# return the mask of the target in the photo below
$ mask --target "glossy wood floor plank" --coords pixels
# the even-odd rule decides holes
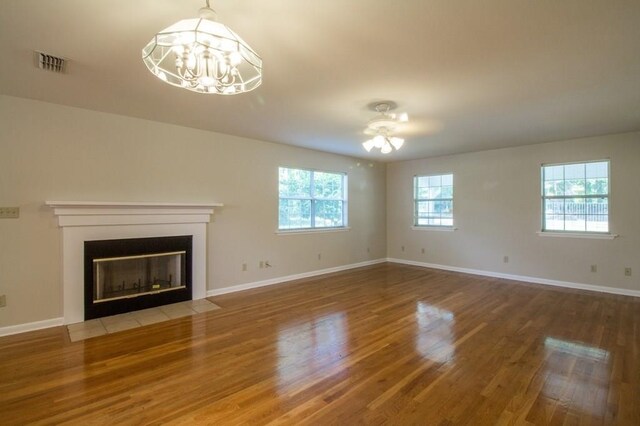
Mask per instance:
[[[210,299],[224,309],[72,343],[62,327],[0,338],[0,410],[2,424],[221,424],[301,424],[540,425],[601,424],[640,425],[640,299],[548,287],[395,264],[383,264]]]

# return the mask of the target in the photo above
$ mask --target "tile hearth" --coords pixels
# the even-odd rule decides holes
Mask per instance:
[[[135,328],[160,322],[214,310],[220,309],[219,306],[205,299],[199,299],[151,308],[87,321],[73,324],[67,326],[68,333],[71,341],[76,342],[90,338]]]

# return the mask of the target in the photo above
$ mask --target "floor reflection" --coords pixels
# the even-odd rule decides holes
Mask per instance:
[[[454,336],[453,327],[455,324],[454,314],[448,310],[442,309],[425,302],[417,302],[415,316],[417,327],[417,335],[415,340],[416,350],[425,358],[432,361],[440,363],[448,362],[453,360],[455,356]]]
[[[547,359],[545,365],[547,375],[542,392],[544,396],[558,402],[564,406],[570,405],[575,409],[594,416],[599,416],[606,411],[608,393],[611,380],[610,355],[607,350],[575,342],[550,337],[546,337],[544,343]]]
[[[303,379],[308,379],[311,374],[318,374],[328,367],[333,368],[338,367],[348,353],[347,330],[347,320],[344,313],[334,313],[279,330],[278,335],[278,387],[281,392],[289,392],[291,386]]]

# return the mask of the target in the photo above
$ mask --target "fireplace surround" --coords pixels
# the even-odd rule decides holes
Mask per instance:
[[[191,269],[191,298],[195,300],[206,297],[207,257],[207,227],[215,208],[224,206],[219,203],[188,204],[176,203],[68,201],[49,201],[45,204],[52,208],[57,217],[62,236],[62,287],[64,324],[70,324],[80,322],[90,318],[85,318],[85,242],[124,239],[140,239],[162,237],[190,236],[192,240]]]

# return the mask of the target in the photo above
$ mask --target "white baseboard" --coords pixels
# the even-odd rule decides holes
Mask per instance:
[[[58,326],[64,325],[64,318],[60,317],[61,318],[56,318],[34,322],[15,325],[12,326],[0,327],[0,336],[6,336],[25,332],[38,330]]]
[[[417,266],[436,269],[458,272],[476,275],[507,279],[524,282],[576,289],[599,292],[621,295],[636,297],[640,297],[640,291],[636,290],[624,289],[563,281],[527,276],[515,275],[489,271],[428,263],[394,258],[387,258],[388,263],[389,262]]]
[[[300,279],[336,272],[372,265],[386,262],[388,259],[377,259],[375,260],[367,261],[330,268],[323,269],[304,273],[273,278],[271,279],[248,283],[217,289],[207,290],[207,297],[221,295],[256,288],[277,284]]]

